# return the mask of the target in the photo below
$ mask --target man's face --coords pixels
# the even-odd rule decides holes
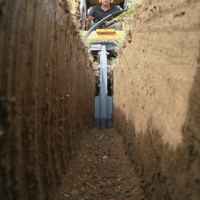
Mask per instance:
[[[106,6],[106,5],[110,5],[110,0],[102,0],[102,4]]]

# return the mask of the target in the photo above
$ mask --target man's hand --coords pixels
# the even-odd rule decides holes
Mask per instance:
[[[86,19],[85,20],[86,22],[90,22],[94,19],[96,19],[94,17],[90,16]]]

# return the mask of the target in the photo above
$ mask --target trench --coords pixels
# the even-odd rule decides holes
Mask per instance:
[[[199,13],[200,2],[183,0],[178,1],[158,2],[157,0],[141,1],[138,5],[134,15],[134,26],[120,48],[116,64],[113,71],[113,77],[109,83],[114,89],[108,91],[113,97],[113,127],[109,129],[100,129],[94,128],[94,96],[98,94],[98,81],[95,77],[92,61],[87,48],[83,42],[74,19],[70,12],[70,6],[68,1],[40,0],[13,0],[8,1],[2,0],[0,4],[0,199],[30,200],[41,199],[55,200],[62,199],[92,199],[96,200],[111,199],[167,199],[188,199],[195,200],[200,198],[200,78],[200,17]]]

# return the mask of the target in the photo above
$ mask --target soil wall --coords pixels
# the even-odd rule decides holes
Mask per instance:
[[[133,164],[133,169],[141,179],[141,186],[147,199],[199,199],[200,195],[200,103],[200,7],[200,1],[173,0],[165,1],[152,0],[144,3],[137,7],[131,39],[122,46],[117,65],[114,70],[114,112],[113,116],[115,126],[120,132],[124,136],[124,140]]]
[[[95,84],[93,71],[87,51],[82,42],[69,12],[69,7],[65,0],[0,0],[0,199],[34,199],[48,199],[48,195],[52,189],[60,184],[61,175],[65,173],[70,160],[75,154],[75,152],[88,128],[93,125],[93,110],[94,88]]]

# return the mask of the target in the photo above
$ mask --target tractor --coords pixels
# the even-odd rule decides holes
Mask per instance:
[[[99,58],[99,63],[100,85],[100,95],[96,96],[95,98],[94,123],[95,127],[102,128],[110,128],[112,125],[111,119],[112,115],[112,97],[107,95],[108,86],[107,82],[108,64],[108,54],[113,55],[112,53],[116,50],[117,46],[125,35],[125,31],[121,30],[120,31],[113,29],[98,29],[98,27],[105,23],[109,23],[108,22],[124,12],[127,8],[127,4],[125,0],[115,0],[110,2],[113,4],[121,7],[121,10],[115,12],[107,16],[98,22],[88,30],[88,23],[83,20],[87,18],[89,8],[92,6],[98,5],[100,0],[76,0],[75,5],[77,20],[83,19],[80,24],[82,29],[81,33],[84,41],[85,42],[89,43],[90,48],[89,49],[94,58],[94,59]]]

